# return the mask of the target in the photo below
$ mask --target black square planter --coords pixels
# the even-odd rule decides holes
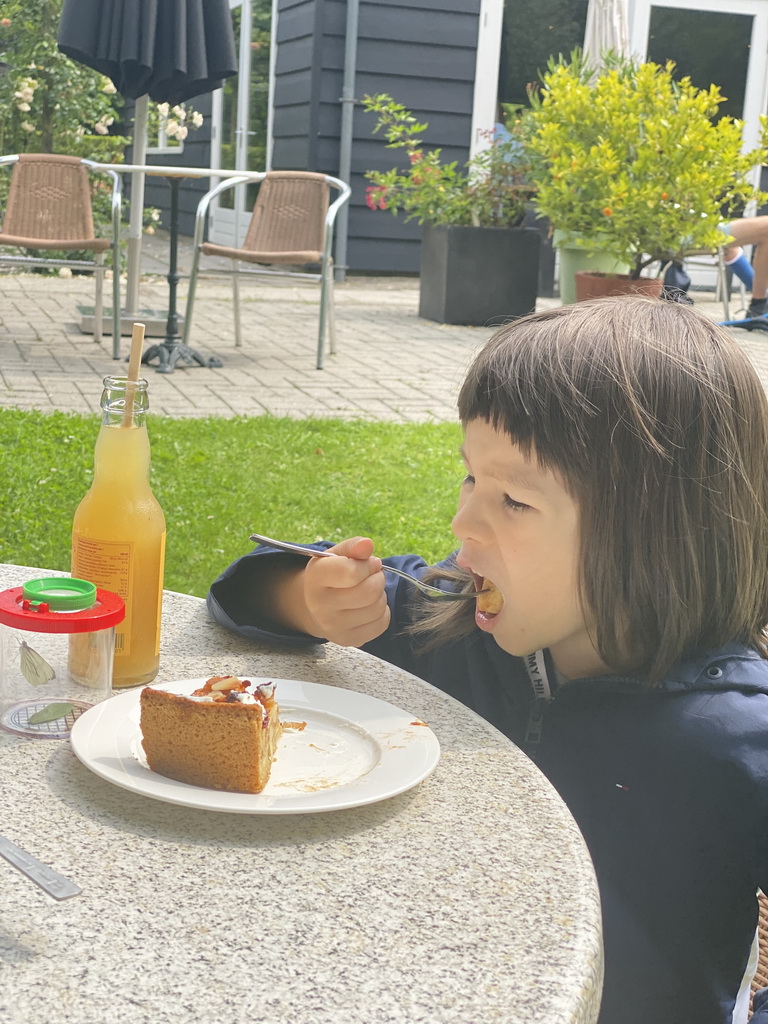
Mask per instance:
[[[422,231],[419,312],[420,317],[448,324],[482,326],[499,324],[534,311],[536,302],[539,266],[540,234],[534,229],[460,226],[452,225],[424,225]]]

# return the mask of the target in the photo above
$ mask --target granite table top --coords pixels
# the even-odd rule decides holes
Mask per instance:
[[[378,696],[429,724],[441,744],[441,760],[432,774],[406,793],[363,807],[316,814],[250,815],[184,808],[120,788],[97,776],[75,757],[68,740],[26,739],[0,731],[0,828],[6,837],[80,885],[82,893],[57,902],[0,859],[0,1021],[7,1024],[345,1024],[593,1024],[598,1015],[602,976],[602,946],[598,890],[585,843],[562,800],[529,759],[496,730],[463,706],[421,680],[361,652],[326,644],[306,651],[247,643],[209,620],[203,600],[165,591],[159,683],[223,673],[310,681]],[[0,564],[0,589],[18,585],[46,571]]]

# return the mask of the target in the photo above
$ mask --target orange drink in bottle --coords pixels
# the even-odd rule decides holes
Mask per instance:
[[[147,380],[130,381],[125,378],[106,377],[101,403],[104,415],[95,448],[93,483],[75,512],[72,539],[72,575],[119,594],[126,603],[126,619],[116,628],[113,688],[137,685],[153,680],[158,670],[166,528],[164,514],[149,485],[150,448],[146,424]],[[126,417],[126,397],[131,413]]]

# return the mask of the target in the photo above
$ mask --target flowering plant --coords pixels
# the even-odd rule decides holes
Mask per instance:
[[[110,133],[110,127],[120,120],[121,99],[103,90],[103,75],[71,60],[57,49],[56,30],[61,11],[61,0],[3,0],[0,27],[0,150],[4,153],[45,152],[65,153],[106,162],[119,162],[128,139]]]
[[[538,188],[533,202],[540,213],[569,238],[569,244],[614,255],[617,260],[632,267],[631,277],[636,278],[655,261],[683,258],[687,252],[718,247],[725,239],[718,225],[731,215],[727,212],[755,198],[765,201],[750,183],[752,169],[768,160],[764,144],[750,152],[742,153],[742,123],[729,117],[716,117],[722,98],[717,85],[705,90],[695,88],[687,77],[676,82],[672,62],[664,66],[615,57],[599,75],[584,64],[576,51],[568,62],[551,60],[539,91],[531,93],[532,108],[523,116],[521,130]]]
[[[161,103],[156,105],[157,130],[164,134],[166,138],[176,140],[180,145],[186,138],[190,129],[194,130],[201,127],[204,121],[202,114],[182,104],[171,107],[168,103]]]
[[[406,220],[416,219],[420,223],[512,227],[522,223],[533,188],[527,180],[528,166],[520,140],[514,132],[505,132],[503,136],[488,132],[488,146],[460,169],[456,162],[442,164],[440,148],[427,151],[420,136],[428,129],[428,123],[419,123],[410,111],[386,94],[363,97],[364,110],[379,114],[373,134],[383,129],[388,147],[405,149],[408,159],[408,168],[366,172],[366,178],[373,183],[366,189],[366,203],[371,210],[405,211]]]

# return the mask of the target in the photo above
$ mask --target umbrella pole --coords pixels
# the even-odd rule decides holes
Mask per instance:
[[[139,297],[141,246],[142,242],[145,177],[144,172],[133,172],[131,179],[131,195],[127,258],[126,317],[130,320],[138,311]],[[134,115],[133,150],[133,164],[143,166],[146,162],[148,96],[145,94],[136,100]]]

